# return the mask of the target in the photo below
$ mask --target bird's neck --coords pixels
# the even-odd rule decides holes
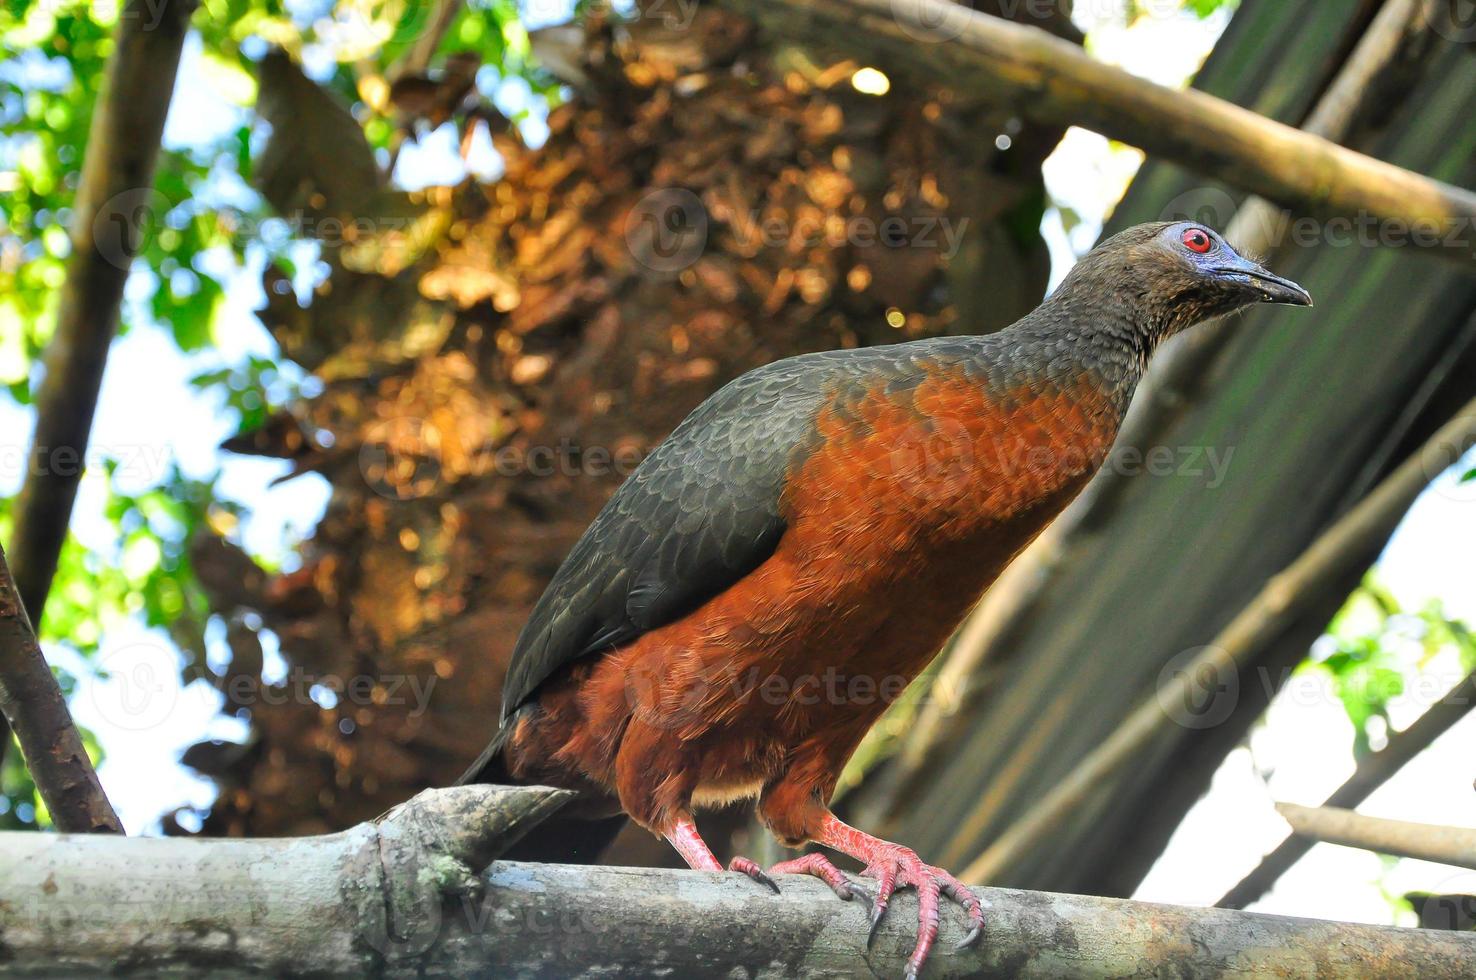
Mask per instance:
[[[1173,332],[1173,327],[1133,298],[1108,291],[1082,289],[1082,284],[1069,281],[1017,325],[1022,343],[1092,382],[1119,410],[1124,412],[1158,344]]]

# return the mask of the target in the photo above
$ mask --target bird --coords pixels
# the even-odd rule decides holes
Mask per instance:
[[[936,941],[943,898],[959,905],[968,918],[967,946],[985,926],[982,902],[968,886],[907,848],[847,825],[828,808],[839,774],[868,729],[932,659],[993,581],[1103,466],[1149,360],[1163,342],[1194,325],[1262,303],[1312,306],[1306,290],[1245,257],[1204,224],[1180,221],[1132,226],[1089,251],[1036,309],[1000,332],[804,354],[761,366],[726,384],[691,413],[620,485],[556,571],[518,637],[504,684],[498,732],[461,782],[541,783],[576,791],[580,816],[624,815],[668,841],[693,870],[725,870],[699,833],[694,814],[715,805],[751,799],[768,831],[789,849],[813,844],[848,855],[865,866],[855,881],[818,850],[764,869],[740,856],[726,866],[778,891],[775,875],[794,873],[818,876],[842,899],[869,898],[872,936],[899,887],[918,891],[920,921],[905,975],[916,978]]]

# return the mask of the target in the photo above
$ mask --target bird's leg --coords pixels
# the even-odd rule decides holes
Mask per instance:
[[[676,820],[664,835],[693,870],[722,871],[723,867],[701,837],[693,820],[688,816]],[[744,857],[735,857],[730,863],[727,870],[741,873],[770,888],[777,894],[779,890],[774,881],[754,862]]]
[[[708,871],[723,871],[722,866],[700,835],[694,822],[689,816],[677,819],[665,833],[665,838],[678,852],[693,870]]]
[[[976,941],[983,932],[984,919],[982,902],[972,891],[947,872],[926,864],[911,849],[876,838],[849,826],[827,811],[821,820],[814,841],[866,862],[861,876],[875,879],[878,885],[872,909],[869,945],[896,889],[909,886],[917,889],[920,906],[918,935],[913,953],[908,962],[906,976],[911,980],[917,976],[938,935],[940,898],[945,896],[962,906],[969,915],[971,929],[958,946],[962,948]]]

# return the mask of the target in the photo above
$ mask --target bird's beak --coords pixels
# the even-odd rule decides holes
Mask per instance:
[[[1313,306],[1312,298],[1306,290],[1295,282],[1278,276],[1261,266],[1249,260],[1241,258],[1232,265],[1217,268],[1215,272],[1226,280],[1241,284],[1258,295],[1260,302],[1308,307]]]

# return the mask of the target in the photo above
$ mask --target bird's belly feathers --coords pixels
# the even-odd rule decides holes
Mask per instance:
[[[933,375],[902,397],[875,390],[864,397],[824,408],[818,420],[819,444],[789,481],[785,507],[794,548],[816,552],[844,543],[859,560],[858,549],[874,561],[913,550],[921,561],[935,548],[968,541],[986,546],[991,535],[1010,532],[1012,524],[1048,521],[1062,494],[1072,495],[1099,468],[1115,436],[1120,417],[1115,400],[1084,379],[1067,386],[1043,385],[997,391],[955,376]]]
[[[789,526],[771,559],[685,617],[581,666],[545,692],[540,734],[529,733],[526,756],[541,763],[569,766],[606,786],[613,784],[621,743],[633,729],[670,746],[663,772],[689,771],[695,800],[718,800],[751,793],[786,767],[795,747],[816,739],[856,740],[933,657],[983,591],[1093,475],[1114,439],[1119,414],[1087,385],[1071,391],[1022,390],[990,396],[978,387],[945,376],[914,385],[903,399],[881,391],[821,410],[818,442],[789,478],[784,507]]]
[[[751,586],[746,623],[768,622],[769,652],[764,661],[796,672],[817,664],[849,670],[864,690],[873,677],[895,695],[929,662],[987,587],[1085,485],[1110,449],[1120,416],[1107,397],[1085,382],[1068,388],[992,393],[944,375],[918,385],[907,400],[879,395],[821,414],[822,441],[789,485],[794,488],[786,501],[791,526],[772,561],[738,587]],[[752,625],[732,623],[740,633]]]

